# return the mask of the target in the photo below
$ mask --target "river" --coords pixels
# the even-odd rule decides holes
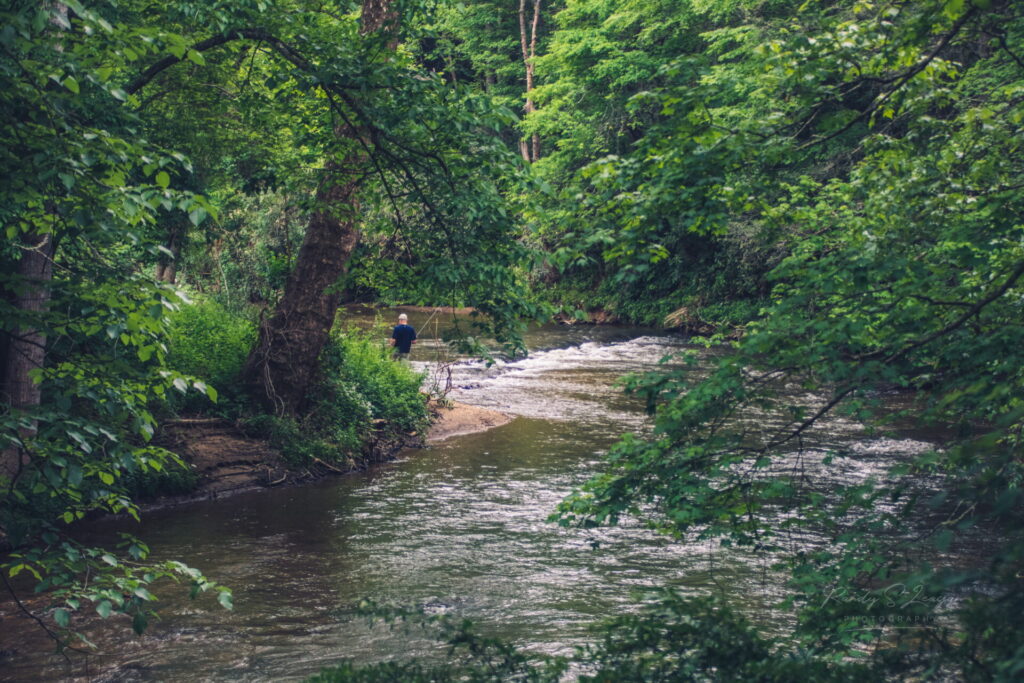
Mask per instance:
[[[421,607],[431,613],[448,612],[475,620],[483,633],[502,636],[533,652],[567,654],[590,638],[588,626],[603,618],[636,609],[635,591],[667,584],[692,593],[720,590],[743,596],[744,610],[766,624],[788,618],[773,609],[781,589],[764,561],[706,542],[676,543],[632,524],[593,531],[561,528],[545,521],[560,499],[598,470],[603,453],[623,431],[641,432],[649,427],[640,402],[619,392],[615,380],[629,372],[647,370],[687,345],[682,338],[638,328],[549,325],[528,333],[529,358],[487,365],[463,360],[453,366],[453,399],[515,415],[511,423],[482,433],[457,437],[431,447],[402,453],[398,460],[357,475],[328,479],[309,486],[268,490],[147,513],[131,530],[149,543],[157,557],[181,559],[234,590],[235,610],[222,611],[211,597],[189,602],[180,588],[162,588],[163,618],[140,638],[130,637],[126,621],[97,634],[100,650],[88,658],[88,672],[98,680],[126,681],[265,680],[300,679],[346,657],[365,662],[441,653],[436,641],[391,631],[356,614],[361,599]],[[38,634],[5,634],[4,680],[57,679],[87,671],[78,658],[72,666],[40,647]],[[421,337],[412,358],[424,370],[443,354],[430,329],[438,318],[412,311],[411,322],[420,327]],[[860,440],[859,425],[838,419],[830,421],[825,442],[804,444],[805,449],[827,451],[829,440]],[[847,479],[868,476],[882,465],[866,463],[835,475]],[[94,530],[101,537],[126,527],[126,522],[105,522]],[[878,446],[878,439],[862,441],[866,453]],[[371,314],[355,312],[353,316],[369,325]],[[921,443],[907,438],[905,449],[918,450]],[[103,634],[113,634],[114,645],[104,645]]]

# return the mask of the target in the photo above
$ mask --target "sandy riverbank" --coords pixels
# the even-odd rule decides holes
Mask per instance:
[[[442,406],[435,403],[431,407],[437,416],[430,429],[427,436],[427,444],[434,443],[456,436],[479,432],[507,424],[513,418],[503,413],[488,409],[457,402],[453,402],[447,406]]]

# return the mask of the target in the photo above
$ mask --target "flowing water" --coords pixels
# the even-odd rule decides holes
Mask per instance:
[[[560,499],[599,470],[602,454],[621,433],[649,429],[641,404],[617,390],[616,379],[627,373],[651,369],[664,357],[685,348],[684,339],[637,328],[548,326],[529,333],[530,357],[491,365],[466,360],[453,366],[451,398],[513,414],[513,422],[487,432],[457,437],[363,473],[296,488],[268,490],[147,513],[142,524],[128,528],[149,542],[156,556],[183,560],[234,590],[235,610],[223,611],[211,597],[191,602],[172,586],[163,588],[164,618],[140,638],[124,638],[127,623],[118,622],[111,643],[87,660],[96,680],[298,680],[346,657],[366,662],[413,656],[438,656],[442,651],[434,640],[393,631],[356,613],[362,599],[420,607],[431,613],[448,612],[473,619],[484,634],[497,635],[536,652],[565,654],[589,639],[588,626],[599,619],[637,609],[636,591],[667,584],[695,594],[719,589],[743,597],[745,611],[765,623],[787,618],[772,610],[780,589],[762,561],[706,543],[674,543],[635,525],[592,531],[561,528],[545,521]],[[37,633],[4,634],[0,678],[15,680],[57,679],[86,672],[80,659],[72,666],[40,649]],[[834,419],[819,442],[804,444],[805,453],[824,453],[832,442],[858,441],[860,449],[920,449],[921,443],[864,440],[857,424]],[[434,318],[414,311],[411,322],[422,332],[412,362],[425,370],[441,356],[441,345],[429,337]],[[849,482],[879,472],[885,465],[866,456],[862,463],[835,468],[835,477]],[[98,525],[101,536],[126,527],[124,521]]]

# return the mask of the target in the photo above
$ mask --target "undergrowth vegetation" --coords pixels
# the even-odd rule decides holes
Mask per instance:
[[[311,398],[311,408],[300,418],[263,414],[250,416],[244,420],[247,430],[268,440],[292,465],[303,466],[315,459],[330,463],[355,464],[372,435],[386,437],[423,430],[428,418],[425,396],[420,393],[421,376],[405,364],[392,361],[389,352],[380,339],[369,333],[351,329],[334,333],[322,356],[322,375]]]
[[[426,426],[428,415],[425,398],[420,392],[422,377],[406,364],[392,361],[382,330],[364,331],[353,327],[334,332],[321,355],[321,374],[310,396],[307,409],[299,416],[269,414],[261,411],[246,393],[241,377],[248,353],[256,337],[256,325],[241,307],[227,306],[211,298],[200,296],[182,306],[171,317],[168,366],[207,383],[218,397],[215,403],[204,396],[169,394],[165,407],[180,415],[209,415],[239,421],[249,435],[267,440],[292,467],[301,468],[317,461],[347,468],[358,466],[374,441],[419,432]],[[141,496],[186,492],[199,482],[189,470],[170,469],[130,479],[130,488]]]
[[[173,396],[171,400],[172,407],[186,412],[207,412],[221,406],[231,406],[241,399],[239,379],[249,350],[256,338],[255,324],[245,315],[233,312],[213,299],[197,298],[193,303],[182,305],[171,317],[169,340],[169,365],[183,373],[201,378],[216,389],[219,401],[215,404],[194,395]]]

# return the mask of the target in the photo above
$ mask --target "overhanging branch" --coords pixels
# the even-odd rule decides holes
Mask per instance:
[[[265,42],[283,57],[297,67],[305,71],[311,70],[311,65],[295,50],[286,43],[263,29],[257,28],[242,28],[229,30],[224,33],[198,42],[191,46],[188,51],[204,52],[236,40],[251,40]],[[179,57],[171,55],[159,60],[146,69],[130,84],[125,89],[128,94],[134,94],[143,88],[156,76],[165,70],[187,59],[187,51],[184,56]]]

